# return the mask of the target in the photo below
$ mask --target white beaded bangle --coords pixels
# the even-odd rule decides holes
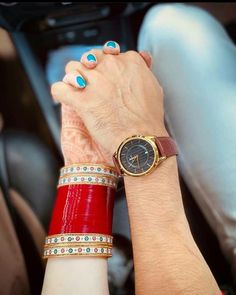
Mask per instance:
[[[104,175],[110,176],[117,177],[119,176],[117,172],[114,167],[108,166],[101,164],[92,164],[82,163],[80,164],[75,164],[67,166],[62,167],[60,171],[60,177],[63,177],[72,174],[77,174],[88,173]]]
[[[116,189],[118,180],[118,178],[110,177],[106,176],[86,175],[69,175],[71,176],[67,176],[59,178],[58,187],[69,185],[78,184],[86,184],[99,185],[108,186]]]
[[[113,236],[94,233],[82,234],[84,233],[68,233],[64,234],[59,234],[47,236],[45,240],[45,246],[50,245],[54,245],[68,243],[84,243],[82,244],[89,243],[98,243],[112,246],[113,238]]]
[[[112,249],[111,247],[91,246],[76,246],[78,247],[70,246],[67,246],[63,247],[59,247],[45,248],[44,251],[44,258],[54,257],[67,256],[92,256],[111,257],[112,255]]]

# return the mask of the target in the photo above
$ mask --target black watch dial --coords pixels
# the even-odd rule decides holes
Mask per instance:
[[[134,175],[138,175],[147,173],[153,166],[156,161],[156,155],[155,151],[154,144],[145,139],[139,138],[133,138],[135,139],[131,139],[124,143],[120,150],[119,155],[120,163],[124,171]]]

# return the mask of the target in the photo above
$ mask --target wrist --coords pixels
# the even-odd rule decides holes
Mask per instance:
[[[131,227],[131,231],[136,232],[143,236],[144,240],[140,239],[138,244],[142,248],[145,244],[149,244],[155,236],[155,241],[160,245],[166,246],[172,243],[178,243],[181,245],[187,241],[189,245],[193,245],[194,243],[184,210],[179,182],[176,157],[171,157],[165,161],[152,173],[146,176],[137,178],[128,176],[124,178],[127,202]],[[156,236],[157,230],[160,235]]]
[[[137,178],[136,177],[126,176],[124,178],[126,194],[128,204],[135,213],[139,212],[141,215],[143,214],[154,222],[158,222],[160,226],[175,225],[180,220],[185,220],[185,216],[179,182],[176,157],[174,156],[169,158],[159,165],[151,174]]]
[[[112,246],[112,218],[115,192],[117,184],[117,173],[112,167],[100,164],[91,164],[82,163],[63,167],[60,171],[56,201],[54,207],[50,224],[49,233],[45,241],[44,252],[44,258],[72,256],[70,255],[81,256],[89,256],[110,257]]]
[[[171,185],[167,187],[166,188],[168,191],[172,185],[176,185],[179,184],[179,180],[177,164],[177,157],[175,156],[171,156],[159,164],[153,172],[147,175],[145,175],[141,177],[136,178],[131,176],[126,176],[125,175],[124,180],[127,186],[131,189],[139,190],[140,189],[143,193],[143,189],[149,188],[150,192],[158,187],[158,190],[163,189],[165,188],[165,183],[167,182]]]

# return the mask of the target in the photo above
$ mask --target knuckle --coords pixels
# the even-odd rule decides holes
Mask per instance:
[[[127,52],[126,51],[126,55],[129,59],[130,60],[135,63],[137,64],[141,64],[143,61],[142,57],[140,55],[137,51],[131,50]]]
[[[110,68],[112,67],[114,69],[119,69],[121,70],[123,66],[122,62],[119,57],[119,56],[114,55],[110,54],[107,54],[104,59],[103,62],[106,68]]]
[[[139,58],[139,54],[135,51],[133,50],[129,50],[131,51],[127,51],[126,55],[127,54],[128,57],[129,55],[129,58],[135,59]]]
[[[95,55],[99,55],[102,54],[102,50],[100,49],[96,49],[94,48],[89,51],[89,52]]]
[[[67,72],[74,68],[74,66],[75,68],[78,62],[76,61],[70,61],[66,64],[65,69],[66,73]]]
[[[94,85],[98,86],[99,84],[100,82],[101,84],[102,73],[101,73],[98,71],[97,70],[95,67],[89,74],[89,82],[92,81]]]
[[[53,97],[57,97],[59,92],[59,86],[60,82],[57,82],[51,85],[51,94]]]
[[[108,54],[105,56],[105,60],[108,62],[114,62],[116,60],[114,55],[110,54]]]

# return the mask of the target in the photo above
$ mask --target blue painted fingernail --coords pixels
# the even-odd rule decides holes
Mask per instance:
[[[106,44],[107,47],[116,48],[116,42],[112,41],[108,41]]]
[[[87,60],[90,62],[96,62],[97,61],[95,55],[91,54],[88,54],[87,56]]]
[[[77,76],[76,79],[76,81],[80,87],[81,88],[85,88],[87,84],[85,80],[82,76]]]

